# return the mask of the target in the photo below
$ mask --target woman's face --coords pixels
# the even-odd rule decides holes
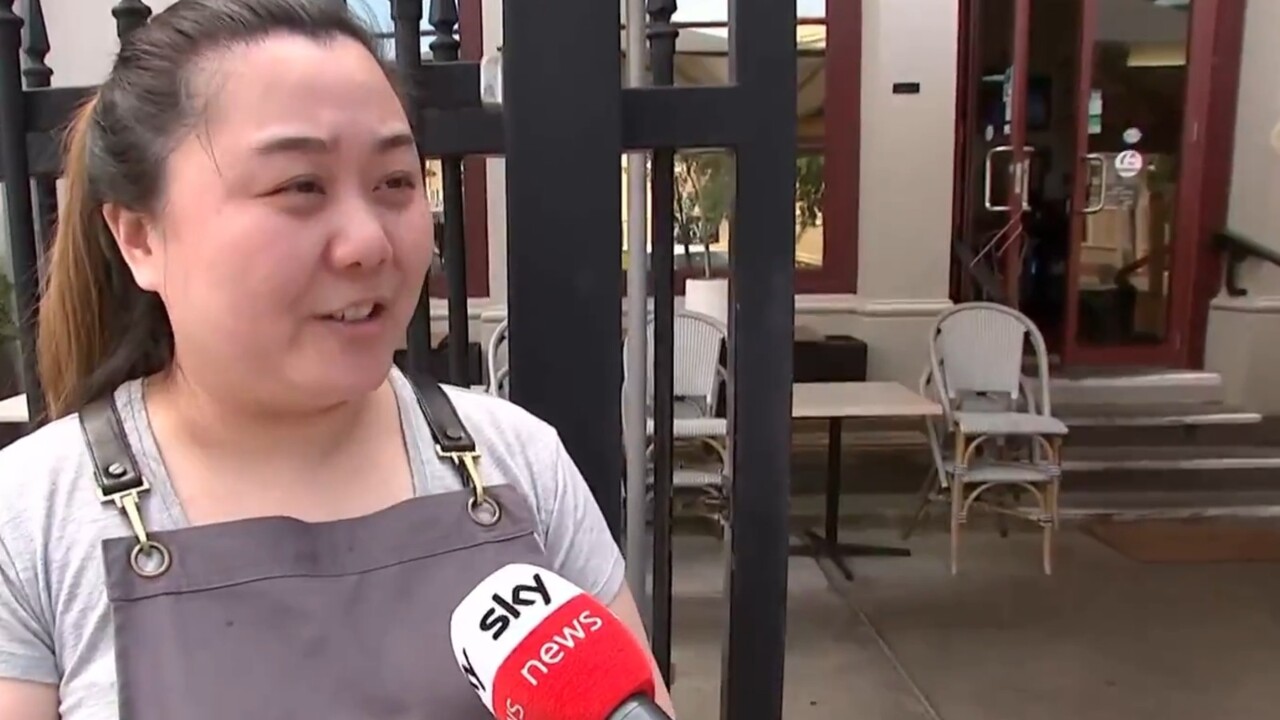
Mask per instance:
[[[385,379],[419,295],[433,250],[432,225],[418,157],[403,108],[375,59],[357,43],[343,38],[324,42],[284,35],[229,51],[198,72],[201,119],[173,153],[166,168],[165,192],[144,251],[125,249],[138,283],[162,296],[174,329],[178,367],[189,376],[198,375],[216,387],[264,399],[320,406],[348,400],[378,387]]]

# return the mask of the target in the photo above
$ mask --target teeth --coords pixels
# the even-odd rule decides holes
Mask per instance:
[[[332,319],[348,322],[358,321],[366,319],[371,315],[375,306],[374,302],[364,304],[351,306],[329,316]]]

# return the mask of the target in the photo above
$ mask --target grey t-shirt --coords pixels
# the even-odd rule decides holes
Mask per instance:
[[[0,451],[0,677],[59,684],[62,720],[117,720],[113,636],[101,558],[101,540],[130,534],[118,510],[97,500],[90,459],[75,416],[57,420]],[[624,577],[622,557],[585,482],[551,426],[513,404],[489,395],[446,387],[462,419],[475,438],[489,482],[514,484],[524,491],[538,518],[538,533],[552,569],[608,604],[621,589]],[[123,384],[115,394],[135,457],[153,488],[144,498],[143,513],[150,530],[178,529],[188,524],[161,459],[146,413],[140,380]],[[428,430],[407,380],[395,370],[392,374],[417,495],[453,491],[461,487],[456,471],[434,455]]]

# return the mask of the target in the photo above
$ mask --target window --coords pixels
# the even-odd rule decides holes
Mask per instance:
[[[830,18],[822,0],[797,0],[797,126],[795,260],[797,292],[807,293],[853,292],[856,285],[856,268],[860,70],[860,16],[856,3],[835,3]],[[727,273],[733,193],[733,153],[729,150],[683,150],[676,155],[676,268],[681,277]],[[677,85],[725,85],[728,77],[728,45],[727,10],[722,8],[718,17],[708,2],[682,4],[675,18],[679,27],[675,73]],[[626,203],[625,181],[627,157],[622,158],[624,215]],[[624,216],[623,240],[625,249],[629,240]]]

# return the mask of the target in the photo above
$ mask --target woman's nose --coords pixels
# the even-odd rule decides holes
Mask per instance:
[[[391,241],[386,228],[382,222],[376,209],[365,203],[353,202],[341,211],[338,230],[331,245],[332,263],[339,268],[364,267],[376,267],[387,261],[391,257],[392,251]]]

